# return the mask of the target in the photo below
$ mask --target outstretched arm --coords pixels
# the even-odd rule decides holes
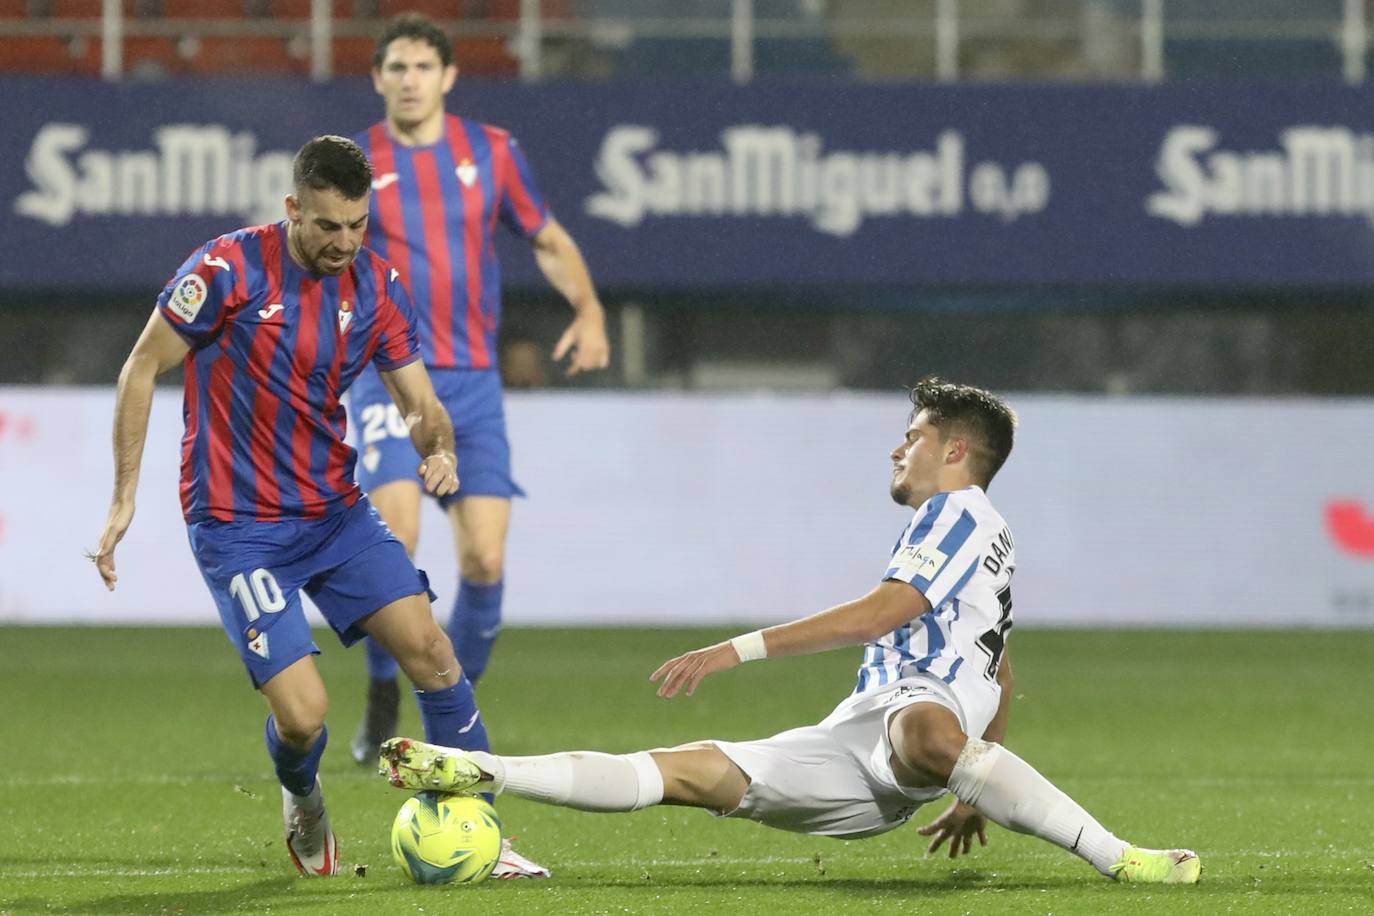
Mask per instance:
[[[136,493],[156,377],[185,359],[190,347],[158,312],[154,311],[122,368],[117,384],[113,436],[115,484],[106,525],[96,550],[91,556],[107,588],[113,592],[117,581],[114,554],[115,548],[128,529],[135,512]]]
[[[416,360],[395,370],[381,371],[380,376],[405,420],[414,446],[423,459],[418,469],[426,491],[437,496],[449,496],[458,490],[457,461],[454,449],[454,434],[451,419],[434,391],[431,380],[421,361]]]
[[[556,361],[571,353],[567,373],[570,377],[580,372],[606,368],[609,362],[609,346],[606,334],[604,311],[593,285],[589,270],[575,241],[557,221],[550,217],[533,240],[536,262],[548,281],[572,306],[576,315],[555,346],[552,358]]]
[[[703,678],[710,674],[726,670],[750,659],[814,653],[863,643],[875,639],[928,612],[931,606],[922,592],[907,583],[887,579],[863,597],[790,623],[773,627],[688,653],[665,662],[649,679],[661,682],[657,695],[670,698],[681,691],[691,696]]]

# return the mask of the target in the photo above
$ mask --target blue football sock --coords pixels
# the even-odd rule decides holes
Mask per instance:
[[[268,750],[273,760],[276,773],[281,784],[296,796],[308,796],[315,786],[321,758],[328,739],[327,727],[323,729],[320,736],[310,748],[301,752],[286,744],[278,733],[273,715],[269,715],[266,722],[265,737]]]
[[[469,680],[475,685],[488,665],[494,644],[501,628],[501,615],[503,595],[503,582],[481,585],[462,578],[450,618],[448,632],[461,667]]]
[[[397,662],[382,646],[378,641],[369,636],[365,638],[364,643],[367,670],[370,678],[374,680],[396,680],[398,673],[399,667]]]
[[[490,746],[486,729],[477,706],[471,682],[463,676],[458,683],[450,687],[431,691],[415,690],[427,741],[434,744],[466,750],[490,751]]]

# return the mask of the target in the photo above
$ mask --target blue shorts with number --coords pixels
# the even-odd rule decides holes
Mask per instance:
[[[217,605],[225,632],[238,650],[255,687],[259,688],[275,675],[304,656],[319,653],[303,611],[300,592],[308,594],[345,647],[365,636],[358,624],[370,614],[403,597],[426,592],[433,601],[426,574],[417,568],[364,496],[354,506],[322,519],[269,522],[198,522],[187,528],[193,553]]]
[[[468,496],[490,496],[507,498],[526,495],[512,478],[510,449],[507,437],[499,371],[492,369],[429,369],[436,393],[450,415],[455,431],[455,449],[458,462],[459,491],[439,501],[444,506]],[[395,480],[418,480],[417,468],[420,462],[403,419],[375,369],[369,368],[359,376],[350,390],[350,425],[356,432],[358,449],[357,480],[365,492]]]

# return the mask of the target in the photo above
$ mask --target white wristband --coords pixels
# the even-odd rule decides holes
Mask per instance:
[[[742,662],[763,659],[767,658],[767,650],[762,632],[758,630],[732,638],[730,642]]]

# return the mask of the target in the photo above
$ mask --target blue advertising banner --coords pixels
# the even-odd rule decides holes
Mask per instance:
[[[1358,285],[1374,283],[1374,92],[1338,86],[986,87],[779,85],[526,85],[459,81],[450,108],[509,129],[521,140],[545,197],[582,247],[602,288],[689,288],[828,284]],[[31,78],[0,82],[0,288],[157,287],[196,244],[233,228],[281,218],[293,150],[316,133],[357,134],[381,117],[381,102],[366,81],[198,80],[141,84]],[[540,283],[532,256],[512,248],[502,262],[508,284]]]

